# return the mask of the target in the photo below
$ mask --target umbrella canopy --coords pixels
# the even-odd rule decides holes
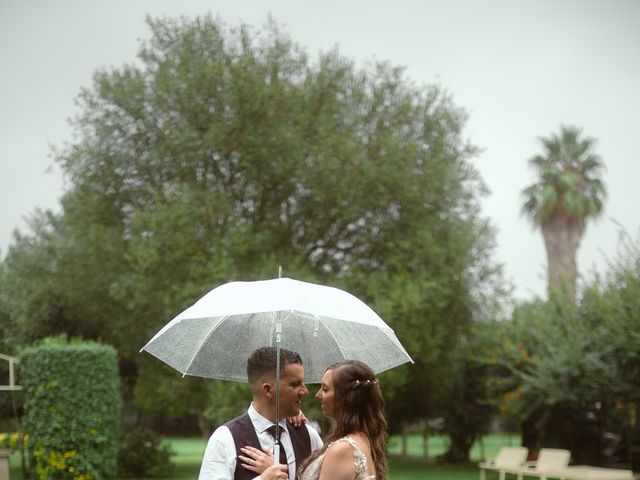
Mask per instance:
[[[350,293],[336,288],[284,278],[251,282],[230,282],[214,289],[176,317],[157,333],[141,350],[150,353],[185,375],[189,375],[228,380],[247,381],[246,361],[253,351],[263,346],[279,346],[299,353],[303,359],[306,383],[319,383],[327,366],[343,359],[361,360],[378,373],[412,360],[400,343],[393,331],[371,308]]]

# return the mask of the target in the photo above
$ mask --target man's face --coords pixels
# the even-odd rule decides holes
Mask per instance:
[[[295,416],[300,413],[302,399],[309,394],[308,390],[304,383],[304,370],[302,365],[298,364],[287,364],[281,373],[280,382],[280,417],[283,418]]]

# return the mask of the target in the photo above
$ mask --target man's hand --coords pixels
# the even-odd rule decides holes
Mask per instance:
[[[288,471],[288,467],[285,465],[276,464],[271,466],[260,475],[260,480],[289,480]]]

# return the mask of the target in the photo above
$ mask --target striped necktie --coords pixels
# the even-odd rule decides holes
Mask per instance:
[[[280,442],[281,433],[284,428],[280,426],[278,430],[278,442],[280,445],[280,454],[279,463],[283,465],[288,465],[286,452],[283,445]],[[271,425],[267,430],[270,435],[276,440],[276,425]]]

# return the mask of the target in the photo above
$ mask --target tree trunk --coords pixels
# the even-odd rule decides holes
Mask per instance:
[[[539,430],[537,425],[539,419],[536,411],[521,423],[521,445],[529,449],[530,455],[539,449]]]
[[[197,410],[196,412],[197,424],[202,437],[206,439],[210,438],[211,432],[211,423],[204,415],[203,411]]]
[[[577,266],[576,259],[577,252],[582,236],[584,223],[561,215],[557,215],[542,226],[542,230],[547,256],[548,284],[548,292],[550,297],[554,292],[560,292],[570,303],[575,303],[576,299]]]
[[[403,460],[407,460],[408,458],[408,446],[409,428],[409,424],[405,421],[402,425],[402,448],[401,453]]]
[[[631,402],[628,407],[629,411],[629,435],[628,442],[629,446],[628,453],[628,462],[633,473],[636,475],[640,474],[640,426],[637,421],[638,411],[637,406],[635,402]]]
[[[428,422],[424,421],[423,436],[423,457],[428,460],[429,456],[428,440],[429,438],[429,429]]]

